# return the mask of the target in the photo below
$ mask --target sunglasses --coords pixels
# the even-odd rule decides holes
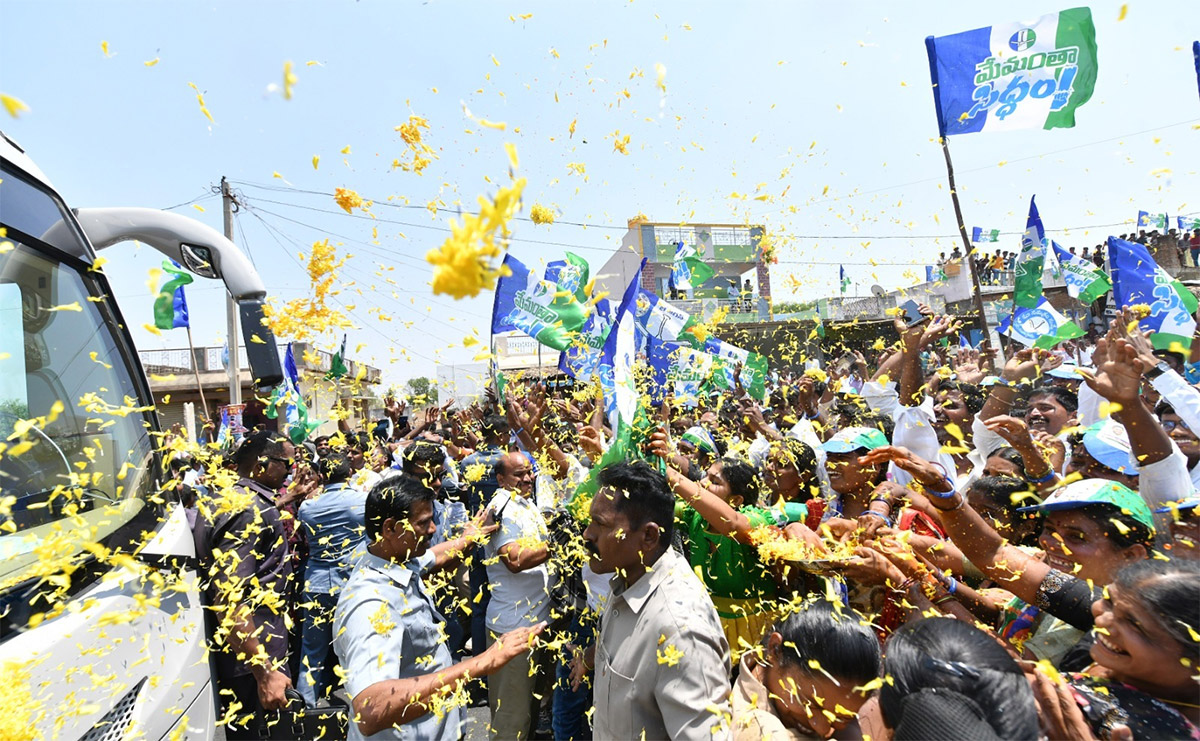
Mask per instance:
[[[295,458],[284,458],[273,456],[266,456],[267,459],[281,463],[290,468],[294,466],[295,462]]]

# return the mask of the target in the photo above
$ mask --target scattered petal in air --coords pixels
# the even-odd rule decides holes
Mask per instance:
[[[519,160],[516,145],[510,142],[506,142],[504,145],[505,150],[509,159],[511,166],[514,170],[519,168]]]
[[[342,154],[347,155],[351,154],[351,147],[352,146],[348,145],[341,149],[340,152]]]
[[[293,96],[293,87],[298,79],[293,72],[293,64],[290,60],[284,62],[283,71],[283,76],[282,93],[285,100],[291,100]]]
[[[105,58],[111,58],[109,47],[109,43],[106,40],[101,42],[101,49],[103,54]]]
[[[319,168],[320,156],[315,154],[312,158],[312,165],[314,170],[317,170]]]
[[[159,57],[154,57],[156,58],[143,62],[144,66],[149,67],[155,66],[159,63],[160,59]]]
[[[1119,10],[1119,13],[1117,21],[1120,22],[1126,19],[1129,7],[1128,4],[1122,4]]]
[[[530,214],[530,218],[532,222],[539,225],[546,224],[553,224],[555,220],[555,212],[551,209],[541,204],[535,204],[531,207]]]
[[[193,208],[200,212],[205,212],[205,208],[199,204],[193,204]]]
[[[188,84],[196,93],[196,98],[202,113],[207,119],[210,124],[214,123],[213,117],[208,109],[203,95],[196,84],[192,82],[188,82]]]
[[[21,100],[15,97],[6,94],[0,93],[0,103],[11,117],[18,118],[22,113],[30,110],[28,105]]]

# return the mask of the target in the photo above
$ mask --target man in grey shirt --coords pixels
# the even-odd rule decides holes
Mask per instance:
[[[526,652],[545,624],[522,627],[503,635],[484,652],[453,665],[446,639],[444,620],[423,585],[422,575],[454,564],[467,552],[497,529],[495,523],[479,518],[470,522],[460,538],[428,547],[436,528],[433,519],[434,491],[412,477],[396,476],[383,479],[367,494],[365,509],[368,546],[342,591],[334,616],[333,644],[345,671],[347,688],[352,697],[354,722],[349,725],[348,739],[428,739],[453,741],[459,738],[463,723],[463,708],[445,696],[468,680],[494,673],[514,658]]]
[[[670,549],[675,500],[665,478],[643,462],[611,464],[599,473],[600,487],[590,506],[591,521],[584,534],[592,570],[598,573],[614,573],[612,595],[603,612],[598,642],[574,661],[572,679],[575,684],[594,666],[594,736],[598,739],[695,739],[702,741],[730,738],[730,652],[718,616],[704,585],[681,556]]]

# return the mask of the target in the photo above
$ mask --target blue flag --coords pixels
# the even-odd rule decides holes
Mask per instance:
[[[636,352],[636,315],[641,275],[646,262],[644,257],[641,264],[626,289],[613,319],[613,324],[604,343],[601,356],[599,374],[609,421],[614,433],[614,446],[620,445],[624,448],[631,440],[633,420],[638,406],[638,397],[633,369]]]
[[[972,227],[972,232],[971,243],[994,243],[999,241],[1000,229],[991,229],[980,227]]]
[[[1148,306],[1148,315],[1138,322],[1142,330],[1154,330],[1150,340],[1156,349],[1172,351],[1186,356],[1190,349],[1196,324],[1193,317],[1198,307],[1197,299],[1188,289],[1158,266],[1143,245],[1109,236],[1107,244],[1112,276],[1113,293],[1116,306]]]
[[[609,299],[600,299],[597,303],[577,336],[559,358],[559,369],[573,378],[583,381],[588,381],[594,378],[598,370],[602,350],[613,322],[613,310]]]
[[[1046,15],[1031,23],[1006,23],[941,37],[928,36],[926,40],[940,136],[988,131],[1039,128],[1074,127],[1076,110],[1091,98],[1097,73],[1095,29],[1089,8],[1081,7]]]
[[[1165,231],[1169,222],[1167,213],[1155,213],[1139,210],[1138,215],[1137,224],[1138,228],[1147,228]]]
[[[565,350],[570,344],[573,336],[585,323],[585,310],[573,292],[560,288],[558,284],[539,278],[510,253],[505,256],[504,265],[508,267],[510,274],[499,278],[495,293],[492,320],[492,333],[519,330],[543,344],[558,350]]]
[[[1200,41],[1193,41],[1193,47],[1194,63],[1197,75],[1198,89],[1200,91]]]

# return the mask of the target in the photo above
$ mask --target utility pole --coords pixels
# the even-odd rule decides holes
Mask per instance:
[[[242,403],[240,382],[238,308],[232,296],[226,293],[228,357],[229,405],[238,405]],[[220,185],[223,205],[224,232],[227,239],[233,242],[233,209],[234,199],[226,178],[222,176]]]

